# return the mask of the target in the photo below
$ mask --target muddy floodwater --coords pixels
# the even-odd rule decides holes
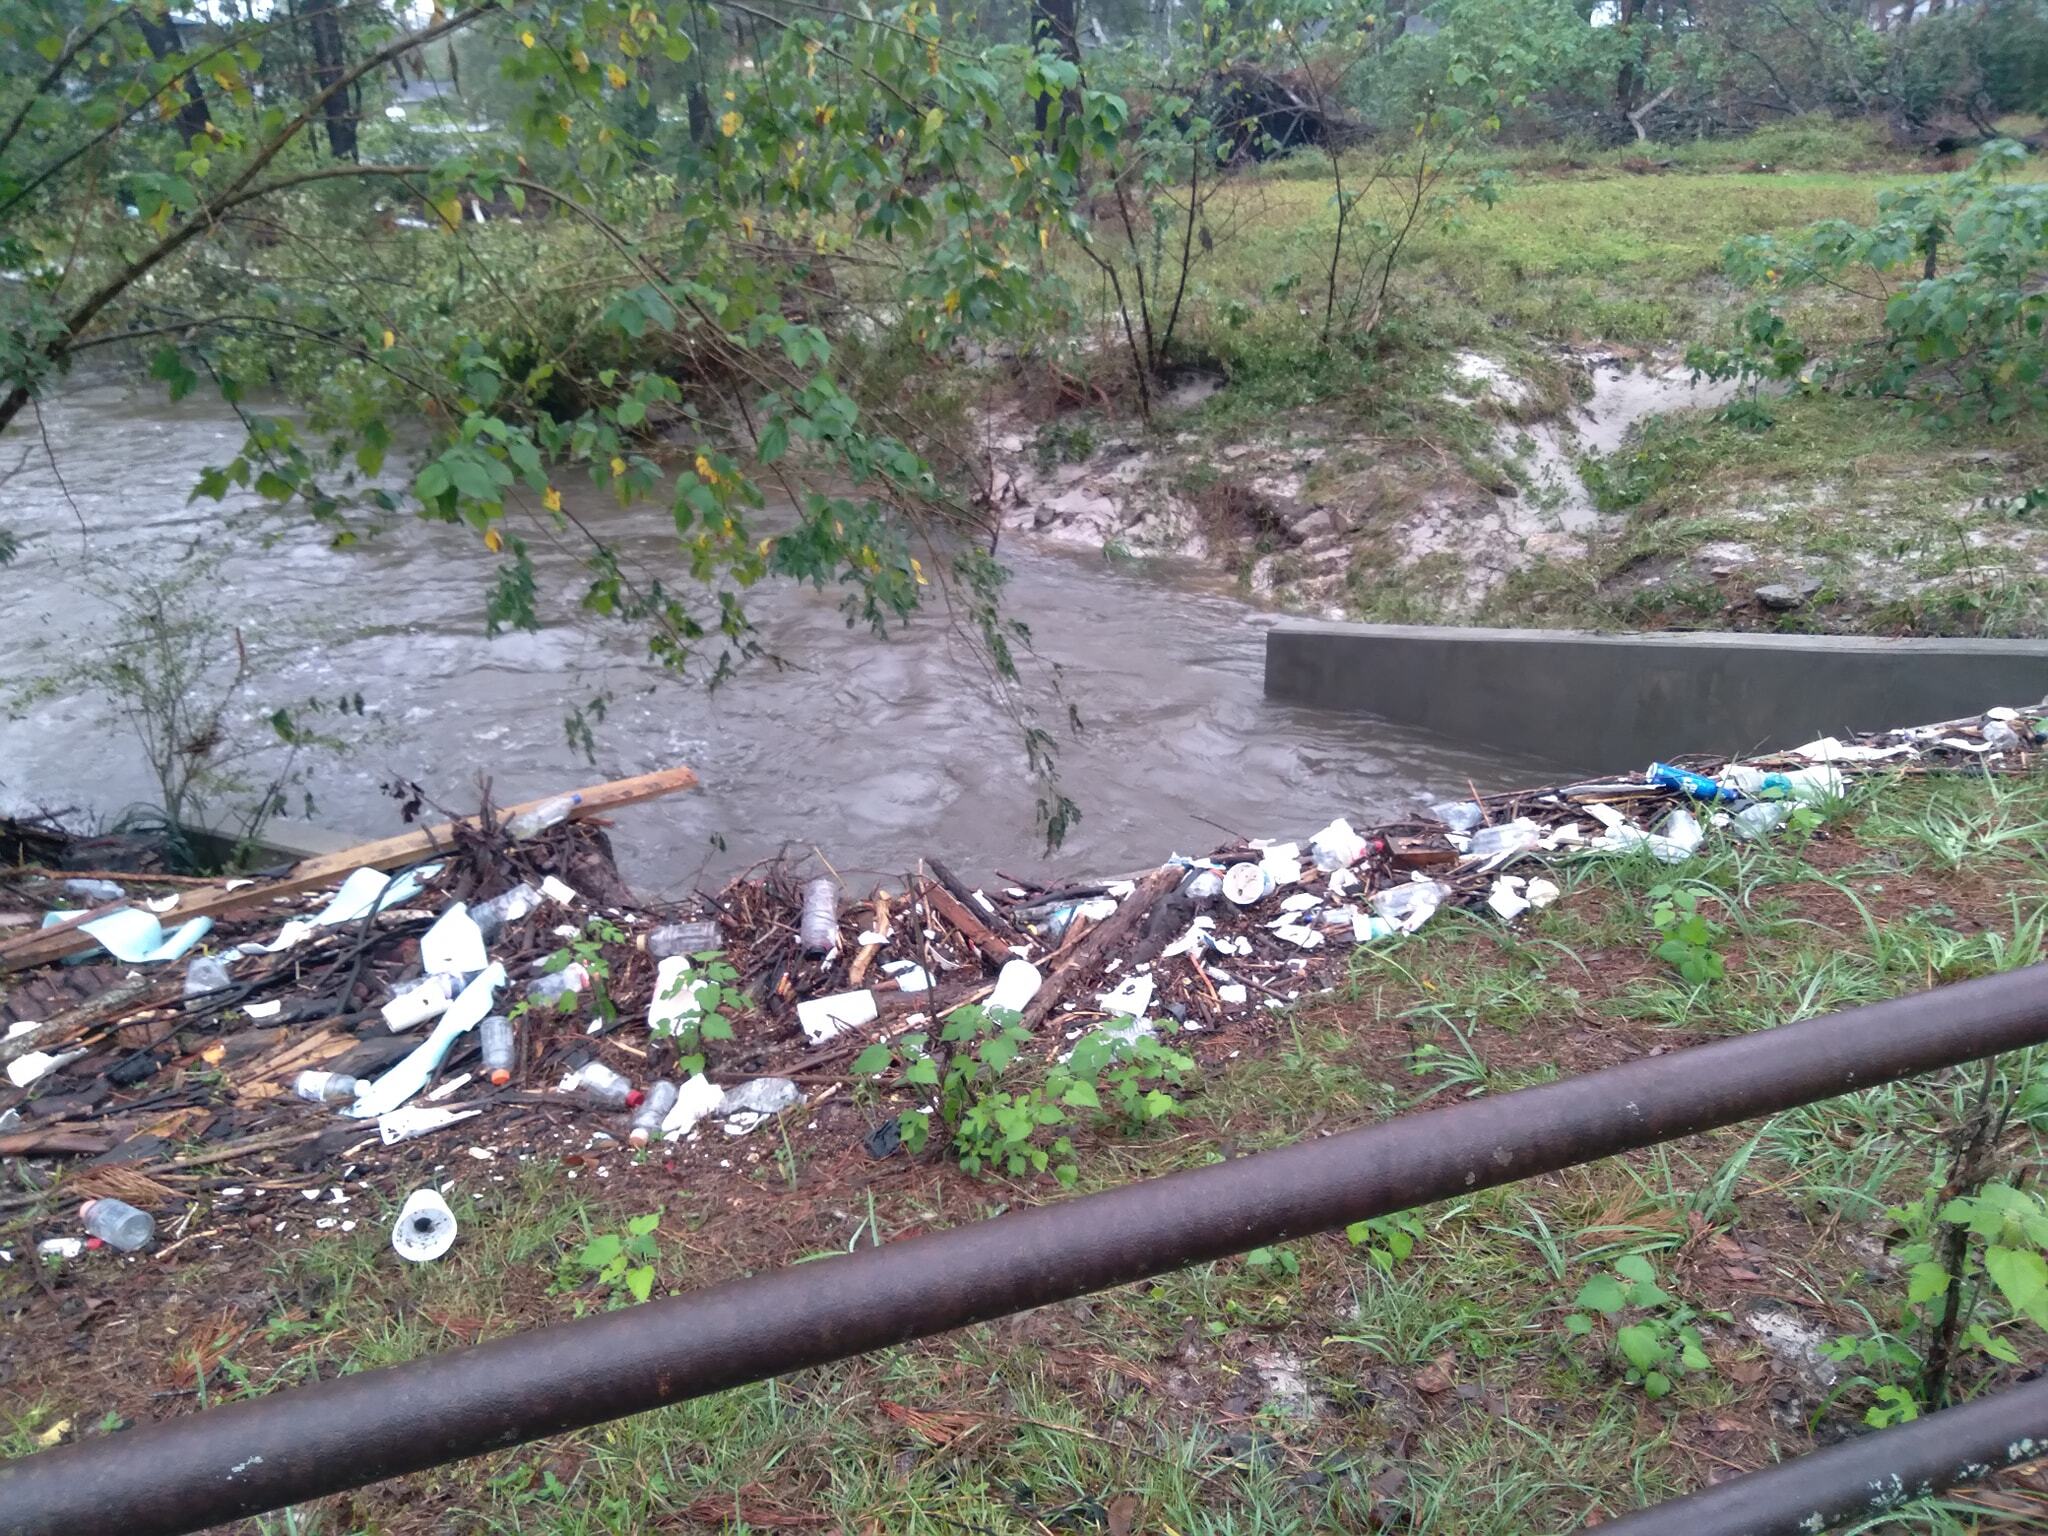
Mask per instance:
[[[1059,854],[1041,856],[1018,725],[1002,711],[971,643],[935,613],[880,641],[846,627],[835,593],[765,586],[748,598],[764,644],[791,665],[752,664],[718,692],[663,675],[632,631],[573,616],[579,570],[565,548],[535,550],[547,629],[486,639],[482,613],[492,564],[473,531],[406,520],[366,547],[337,552],[305,521],[271,521],[268,547],[237,537],[213,595],[246,635],[297,637],[250,689],[250,708],[360,692],[378,727],[374,739],[316,767],[316,820],[352,834],[384,835],[401,825],[381,783],[409,778],[449,807],[474,807],[476,776],[488,775],[501,802],[682,763],[701,775],[701,791],[619,814],[617,842],[626,874],[648,897],[677,893],[782,851],[819,851],[849,877],[899,872],[921,854],[943,856],[967,874],[1115,872],[1243,835],[1305,834],[1336,813],[1367,821],[1403,814],[1422,800],[1527,782],[1547,772],[1533,760],[1477,753],[1376,721],[1267,704],[1262,695],[1263,634],[1277,617],[1232,599],[1199,573],[1128,567],[1006,543],[1011,612],[1031,625],[1039,652],[1026,674],[1059,743],[1063,784],[1084,817]],[[57,468],[19,431],[0,444],[0,522],[24,539],[20,558],[0,571],[0,681],[19,682],[80,645],[104,607],[90,585],[139,562],[160,565],[223,535],[224,507],[186,500],[198,471],[234,456],[241,434],[225,409],[194,400],[175,407],[115,385],[77,387],[44,411]],[[139,749],[98,699],[42,699],[0,725],[0,809],[73,807],[106,817],[156,798]],[[683,580],[664,548],[661,514],[572,495],[571,510],[653,569]],[[564,715],[603,689],[613,696],[590,762],[565,737]],[[1072,733],[1045,680],[1051,663],[1084,728]]]

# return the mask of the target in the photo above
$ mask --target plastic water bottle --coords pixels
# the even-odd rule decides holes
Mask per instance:
[[[1653,784],[1679,791],[1695,799],[1711,801],[1734,799],[1739,791],[1708,776],[1660,762],[1652,762],[1646,771],[1646,778]]]
[[[636,1147],[643,1147],[660,1134],[662,1124],[678,1099],[678,1087],[668,1080],[659,1080],[651,1086],[632,1120],[628,1136],[629,1143]]]
[[[1489,857],[1504,853],[1523,851],[1537,846],[1542,840],[1543,830],[1528,818],[1517,818],[1508,822],[1480,828],[1471,834],[1468,851],[1474,857]]]
[[[154,1236],[154,1220],[148,1214],[118,1199],[103,1197],[83,1202],[78,1215],[87,1232],[122,1252],[135,1252],[147,1246]]]
[[[633,1092],[631,1081],[623,1075],[601,1062],[593,1060],[582,1067],[577,1074],[577,1086],[610,1107],[624,1107]]]
[[[541,901],[541,893],[531,884],[523,881],[488,901],[471,906],[467,911],[488,944],[507,924],[522,919],[538,907]]]
[[[352,1103],[361,1091],[361,1080],[348,1074],[316,1070],[305,1070],[296,1075],[293,1086],[295,1095],[303,1100],[316,1103]]]
[[[715,921],[690,920],[664,925],[651,930],[640,939],[639,947],[657,960],[683,956],[688,957],[722,949],[723,939],[720,925]]]
[[[827,954],[837,948],[839,941],[837,886],[831,878],[821,877],[807,883],[804,889],[799,927],[799,935],[803,948],[811,954]]]
[[[572,962],[559,971],[541,976],[529,985],[527,996],[537,1006],[550,1005],[566,995],[579,994],[590,984],[590,972],[582,962]]]
[[[525,840],[565,821],[582,800],[581,794],[569,794],[553,797],[532,808],[508,819],[504,825],[507,833],[513,840]]]
[[[501,1015],[484,1018],[479,1027],[481,1062],[494,1086],[503,1086],[510,1082],[516,1058],[516,1045],[514,1031],[509,1019]]]

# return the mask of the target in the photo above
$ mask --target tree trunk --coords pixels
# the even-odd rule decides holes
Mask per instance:
[[[178,111],[177,120],[182,137],[188,146],[211,127],[210,112],[196,72],[187,70],[182,83],[186,99]],[[159,62],[182,52],[176,28],[165,13],[138,7],[132,14],[152,54]]]
[[[1030,41],[1035,51],[1049,45],[1063,58],[1078,66],[1081,58],[1078,39],[1078,0],[1032,0],[1030,12]],[[1037,132],[1042,141],[1048,129],[1053,101],[1050,93],[1043,93],[1034,102],[1034,119]],[[1068,110],[1063,99],[1062,112]]]
[[[1639,84],[1639,72],[1632,52],[1622,63],[1617,74],[1615,99],[1617,112],[1626,119],[1634,112]],[[1633,50],[1633,27],[1643,8],[1644,0],[1622,0],[1617,24],[1620,32]]]
[[[347,65],[345,43],[334,0],[303,0],[301,13],[307,23],[313,59],[312,77],[319,92],[327,92],[344,77]],[[357,161],[357,105],[350,91],[334,91],[322,105],[331,156],[337,160]]]

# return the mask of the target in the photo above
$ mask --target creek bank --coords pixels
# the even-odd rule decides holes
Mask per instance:
[[[1606,347],[1564,349],[1515,365],[1477,351],[1448,354],[1438,388],[1413,404],[1395,431],[1360,426],[1328,411],[1300,411],[1282,428],[1245,435],[1232,413],[1166,409],[1150,435],[1130,423],[1077,412],[1035,425],[1016,407],[996,413],[986,427],[993,505],[1012,536],[1066,548],[1195,563],[1228,577],[1249,597],[1320,618],[1578,627],[1788,629],[1830,633],[2031,635],[2048,626],[2048,534],[2021,514],[2043,465],[2026,445],[1937,438],[1876,401],[1773,397],[1724,420],[1719,408],[1738,403],[1734,383],[1696,378],[1671,351]]]
[[[287,875],[275,897],[247,881],[226,907],[206,888],[137,876],[119,891],[56,871],[0,877],[0,968],[83,900],[134,904],[169,927],[191,912],[220,913],[167,961],[44,963],[4,982],[0,1145],[24,1191],[0,1201],[32,1229],[54,1222],[80,1197],[115,1196],[183,1229],[280,1165],[311,1174],[328,1195],[301,1236],[354,1230],[350,1202],[407,1142],[428,1136],[482,1164],[572,1153],[597,1167],[641,1139],[677,1169],[763,1157],[762,1125],[877,1161],[896,1155],[928,1100],[929,1040],[969,1004],[1012,1010],[1026,1055],[1097,1060],[1091,1071],[1173,1099],[1254,1047],[1267,1016],[1342,983],[1354,948],[1387,946],[1460,906],[1508,924],[1559,899],[1544,866],[1573,858],[1639,854],[1676,867],[1718,837],[1761,840],[1825,816],[1857,774],[1955,767],[2030,772],[2048,732],[2043,720],[2008,709],[1965,720],[1815,744],[1738,764],[1715,760],[1442,804],[1427,817],[1355,831],[1342,819],[1297,842],[1232,843],[1142,871],[1057,888],[1009,879],[975,889],[933,860],[864,895],[780,864],[679,905],[645,905],[619,879],[604,832],[577,820],[520,839],[487,809],[395,880],[360,868],[336,892]],[[474,1061],[486,1016],[506,1019],[493,1059]],[[339,1075],[355,1086],[331,1096],[307,1089],[303,1073]],[[1106,1086],[1094,1119],[1117,1132]],[[649,1124],[633,1117],[637,1094],[657,1106]]]

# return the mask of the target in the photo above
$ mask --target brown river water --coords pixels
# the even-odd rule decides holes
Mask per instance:
[[[779,852],[820,852],[849,879],[900,873],[923,854],[945,858],[965,875],[1113,873],[1219,844],[1226,834],[1297,836],[1342,813],[1359,824],[1399,816],[1425,800],[1541,779],[1545,764],[1467,749],[1370,719],[1271,704],[1262,697],[1263,634],[1279,617],[1228,597],[1199,572],[1112,568],[1105,561],[1005,544],[1010,612],[1030,624],[1039,653],[1026,678],[1046,701],[1045,664],[1056,664],[1085,729],[1072,735],[1051,708],[1064,786],[1084,815],[1060,852],[1043,855],[1018,726],[999,706],[969,641],[932,613],[883,640],[847,628],[833,591],[761,586],[747,600],[765,646],[793,663],[784,670],[756,662],[715,693],[649,663],[635,633],[574,615],[579,569],[565,550],[535,551],[547,629],[485,638],[482,608],[491,566],[473,531],[406,520],[361,548],[335,552],[308,522],[270,520],[268,546],[222,533],[239,504],[186,501],[198,471],[236,452],[241,432],[224,406],[194,398],[178,405],[113,384],[77,385],[43,411],[57,474],[30,426],[0,441],[0,524],[23,538],[20,558],[0,571],[0,686],[21,682],[84,641],[102,604],[84,581],[138,561],[167,564],[202,540],[228,545],[217,601],[247,633],[309,635],[253,683],[250,707],[360,691],[381,728],[366,744],[316,765],[317,821],[366,838],[400,829],[380,783],[403,776],[453,808],[474,807],[476,775],[489,774],[500,803],[684,762],[700,774],[700,791],[619,813],[614,838],[626,876],[648,898],[677,895]],[[0,719],[0,810],[66,806],[107,816],[156,798],[139,747],[97,699],[60,696]],[[668,567],[658,511],[624,512],[592,493],[570,508],[658,572]],[[590,762],[565,738],[564,715],[602,688],[615,695]]]

